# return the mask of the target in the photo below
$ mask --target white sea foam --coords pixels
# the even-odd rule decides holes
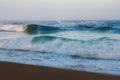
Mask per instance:
[[[87,41],[82,41],[80,40],[76,41],[72,40],[74,41],[68,39],[67,41],[65,40],[63,40],[59,38],[51,41],[47,41],[43,43],[38,41],[37,43],[32,43],[32,39],[35,37],[32,37],[32,38],[28,36],[29,37],[19,38],[2,39],[0,39],[0,48],[8,49],[12,49],[15,50],[13,49],[24,50],[35,51],[44,52],[48,52],[57,54],[74,55],[80,56],[84,58],[92,58],[107,59],[120,60],[120,51],[119,53],[120,47],[120,41],[118,40],[114,41],[116,40],[110,40],[106,38],[104,38],[101,40],[97,39],[99,40]]]
[[[7,24],[5,25],[0,25],[0,30],[7,31],[20,32],[24,32],[26,29],[26,27],[22,25],[15,25],[11,24]]]

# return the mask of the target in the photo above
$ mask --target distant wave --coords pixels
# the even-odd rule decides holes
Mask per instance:
[[[116,33],[120,33],[120,27],[118,26],[116,27],[112,25],[113,26],[107,25],[103,25],[103,24],[98,26],[97,24],[97,26],[95,25],[81,24],[67,25],[64,24],[64,27],[61,27],[59,23],[58,26],[59,24],[59,27],[55,25],[45,25],[31,24],[26,25],[24,24],[25,25],[15,24],[4,24],[6,25],[1,25],[0,28],[1,31],[5,31],[18,32],[22,32],[32,34],[40,34],[38,33],[44,34],[55,33],[63,31],[84,31],[85,30],[95,32],[109,32]]]
[[[39,33],[48,34],[46,33],[50,34],[48,33],[54,33],[64,31],[74,31],[74,30],[76,31],[79,30],[77,31],[81,30],[79,31],[85,30],[92,31],[97,32],[95,31],[100,32],[107,32],[120,33],[120,28],[117,27],[117,28],[113,26],[114,27],[104,26],[100,27],[102,26],[95,26],[83,25],[79,25],[65,26],[61,28],[62,27],[55,27],[54,25],[52,26],[46,26],[42,25],[30,24],[31,25],[27,25],[27,27],[26,32],[29,33]]]
[[[110,32],[110,31],[114,33],[120,33],[120,28],[108,27],[99,27],[97,28],[93,28],[93,30],[97,31],[106,32]]]

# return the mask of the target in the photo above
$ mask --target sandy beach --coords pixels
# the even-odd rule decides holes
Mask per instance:
[[[0,80],[120,80],[120,76],[116,76],[103,74],[94,73],[81,71],[67,70],[54,68],[46,67],[39,66],[29,65],[20,64],[7,62],[0,62]]]

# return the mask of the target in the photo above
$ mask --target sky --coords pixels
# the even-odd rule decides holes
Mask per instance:
[[[0,0],[0,20],[113,20],[113,19],[117,20],[119,19],[120,21],[120,0]]]

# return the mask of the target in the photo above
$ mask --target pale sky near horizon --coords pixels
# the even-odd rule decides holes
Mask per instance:
[[[120,21],[120,0],[0,0],[0,20],[102,20],[106,19],[108,20],[115,19],[119,19]]]

